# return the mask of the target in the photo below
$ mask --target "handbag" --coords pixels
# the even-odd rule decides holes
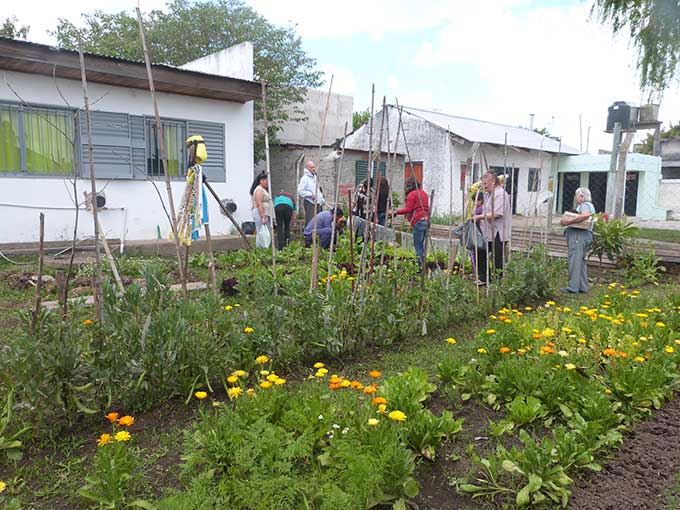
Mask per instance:
[[[256,237],[256,247],[261,248],[269,248],[271,243],[271,235],[269,229],[263,224],[258,230]]]
[[[478,223],[470,219],[459,225],[452,231],[452,235],[460,239],[461,243],[466,249],[471,250],[479,249],[480,250],[485,250],[487,242],[480,228]]]

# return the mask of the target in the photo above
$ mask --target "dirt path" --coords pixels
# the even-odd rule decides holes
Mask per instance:
[[[675,482],[675,475],[680,467],[680,397],[676,397],[653,415],[650,419],[637,425],[632,433],[626,436],[622,448],[600,473],[594,474],[590,479],[579,484],[574,488],[569,509],[574,510],[653,510],[665,508],[660,499],[663,494]]]

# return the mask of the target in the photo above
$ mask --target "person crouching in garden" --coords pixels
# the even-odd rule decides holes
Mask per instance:
[[[346,222],[342,208],[337,207],[330,210],[319,212],[306,226],[303,233],[305,242],[305,247],[311,246],[313,241],[312,238],[315,226],[314,224],[316,218],[316,231],[319,237],[319,243],[322,248],[329,248],[331,243],[331,239],[333,232],[333,224],[335,221],[335,241],[340,233]]]
[[[405,215],[413,228],[413,241],[419,267],[422,269],[424,254],[424,243],[428,228],[429,210],[428,195],[421,188],[421,184],[415,177],[411,176],[406,180],[405,187],[406,198],[404,208],[398,210],[393,213],[396,215]]]
[[[589,287],[587,273],[586,253],[593,240],[593,226],[592,217],[596,212],[591,200],[591,191],[587,188],[581,187],[576,190],[574,200],[576,213],[562,218],[560,224],[567,227],[564,233],[567,239],[568,251],[568,270],[569,282],[567,287],[561,289],[562,292],[571,293],[587,293]]]

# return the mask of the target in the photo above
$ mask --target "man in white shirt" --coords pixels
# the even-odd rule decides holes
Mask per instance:
[[[321,189],[317,187],[317,167],[313,161],[307,161],[305,165],[304,173],[300,180],[297,190],[298,196],[301,198],[305,214],[305,227],[314,218],[317,213],[321,211],[325,201]]]

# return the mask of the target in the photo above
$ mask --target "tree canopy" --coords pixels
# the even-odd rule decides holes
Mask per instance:
[[[18,21],[16,17],[7,17],[4,21],[0,27],[0,37],[4,37],[14,39],[27,39],[28,33],[31,27],[27,26],[18,26]]]
[[[611,26],[615,35],[627,28],[633,43],[638,52],[637,66],[640,73],[640,81],[643,89],[660,92],[667,88],[674,79],[680,78],[680,2],[676,0],[596,0],[593,9],[601,23]]]
[[[370,118],[370,110],[366,108],[366,110],[358,112],[353,112],[352,123],[353,130],[357,129],[368,122]]]
[[[651,134],[647,134],[647,136],[643,143],[636,147],[635,152],[644,154],[653,155],[654,147],[654,136]],[[660,132],[660,139],[663,140],[675,138],[676,139],[680,138],[680,122],[669,125],[669,129],[665,130],[663,128]]]
[[[145,32],[153,63],[163,63],[177,66],[245,41],[252,42],[254,49],[254,79],[268,83],[267,107],[270,124],[270,141],[275,142],[279,124],[288,118],[286,106],[305,103],[305,88],[318,86],[321,73],[315,69],[316,61],[307,55],[302,48],[301,40],[293,28],[276,27],[240,0],[209,0],[193,2],[186,0],[175,0],[167,5],[167,12],[154,10],[144,16]],[[80,40],[83,51],[136,60],[143,60],[143,50],[140,42],[136,14],[125,12],[110,14],[98,10],[93,13],[84,15],[85,26],[81,30],[68,20],[60,19],[55,34],[60,46],[76,50]],[[255,145],[255,161],[263,159],[263,133],[256,132]],[[255,102],[256,119],[262,119],[261,100]]]

